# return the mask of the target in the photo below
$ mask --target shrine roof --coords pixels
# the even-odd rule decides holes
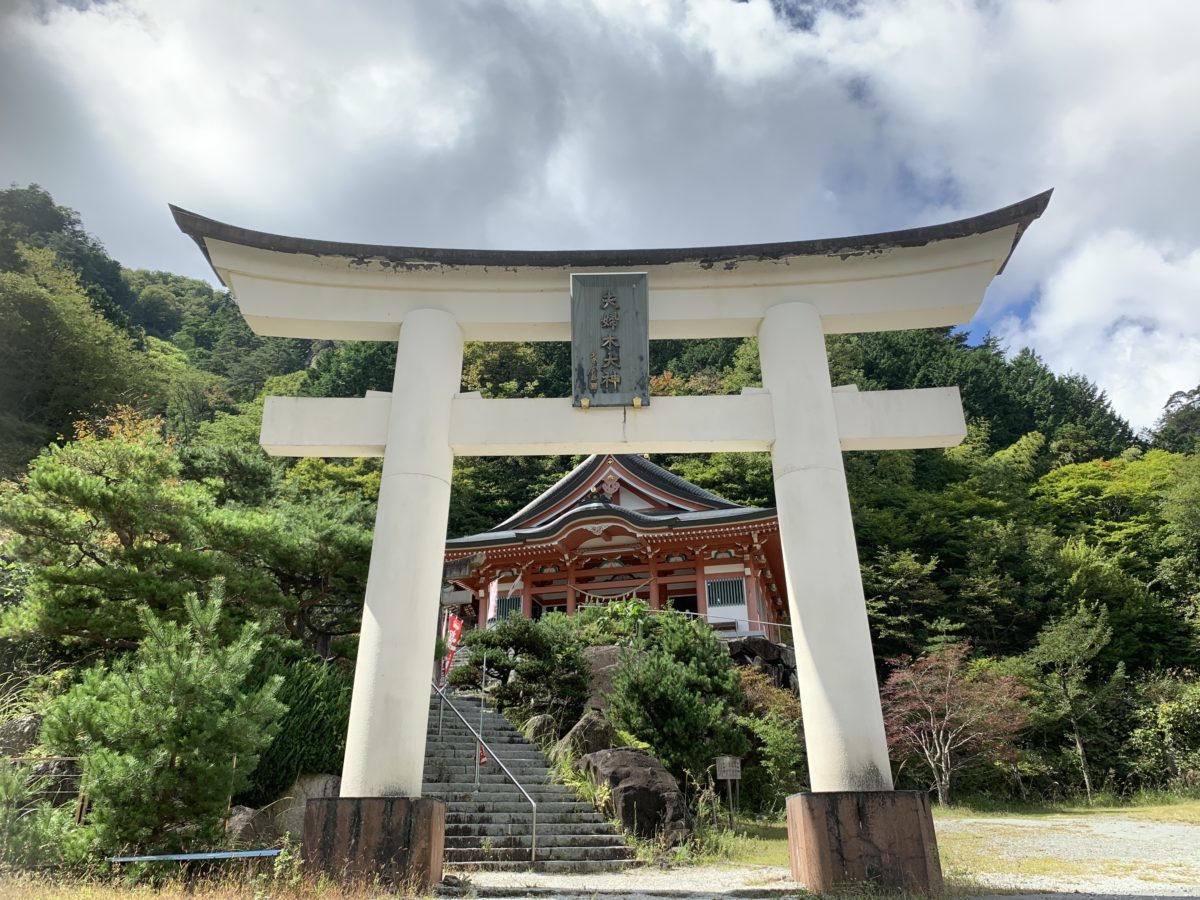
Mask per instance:
[[[679,248],[550,251],[435,248],[331,241],[286,236],[230,225],[172,205],[171,211],[179,228],[196,242],[222,281],[225,277],[213,261],[206,241],[213,240],[264,251],[320,257],[336,257],[362,261],[383,260],[402,268],[437,266],[529,267],[538,268],[636,268],[694,262],[706,267],[743,260],[781,260],[794,257],[838,255],[849,256],[895,248],[913,247],[981,234],[1016,224],[1009,256],[1028,225],[1044,212],[1052,193],[1048,191],[991,212],[941,224],[862,235],[794,241]]]
[[[683,512],[634,510],[611,503],[597,502],[573,507],[549,522],[532,528],[503,529],[447,540],[446,551],[466,550],[499,545],[524,543],[550,537],[567,526],[590,519],[617,518],[637,528],[652,530],[734,524],[775,518],[777,514],[775,508],[735,507]]]
[[[673,495],[721,510],[741,509],[745,508],[705,490],[636,454],[611,454],[613,459],[636,477]],[[500,523],[488,535],[506,531],[552,508],[593,477],[603,466],[610,454],[593,454],[552,486],[516,513]]]

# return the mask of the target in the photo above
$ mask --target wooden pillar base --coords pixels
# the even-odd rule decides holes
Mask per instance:
[[[792,877],[810,891],[820,894],[850,885],[870,885],[877,888],[934,896],[942,893],[942,875],[928,794],[912,791],[802,793],[787,797],[788,840]]]
[[[378,882],[389,887],[398,887],[425,893],[442,880],[446,805],[443,801],[427,798],[389,797],[310,799],[306,804],[302,851],[305,865],[313,871],[325,873],[341,881]]]

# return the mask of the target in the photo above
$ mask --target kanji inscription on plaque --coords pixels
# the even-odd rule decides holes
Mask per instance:
[[[621,273],[617,274],[572,274],[571,282],[573,405],[586,408],[594,406],[644,406],[649,404],[648,295],[647,275],[643,273]]]

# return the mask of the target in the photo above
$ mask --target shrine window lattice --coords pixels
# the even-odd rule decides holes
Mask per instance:
[[[745,605],[746,601],[744,580],[740,578],[726,578],[722,579],[710,579],[707,583],[707,601],[709,607],[725,607]]]

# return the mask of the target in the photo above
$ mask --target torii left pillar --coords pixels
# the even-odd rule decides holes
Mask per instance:
[[[400,331],[380,489],[355,673],[340,799],[310,801],[305,814],[304,858],[326,871],[340,871],[370,879],[380,875],[397,884],[426,889],[441,880],[445,819],[444,802],[421,797],[428,713],[428,685],[433,669],[437,606],[428,600],[439,595],[454,457],[450,447],[450,402],[460,385],[464,337],[453,315],[443,310],[421,309],[407,313]]]

